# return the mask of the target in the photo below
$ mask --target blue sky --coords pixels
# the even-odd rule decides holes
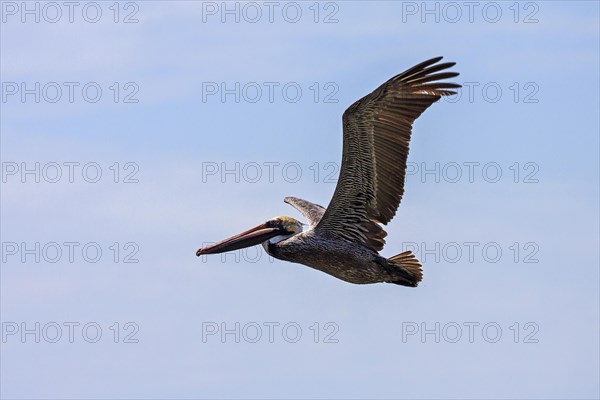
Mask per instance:
[[[227,3],[239,15],[223,13],[222,2],[98,2],[96,6],[80,2],[69,22],[69,9],[59,3],[60,19],[48,3],[38,3],[39,15],[23,13],[21,2],[2,2],[1,32],[1,153],[2,164],[1,373],[3,398],[595,398],[599,397],[599,239],[599,51],[599,10],[596,2],[480,2],[473,8],[421,2],[276,2],[271,21],[265,3]],[[326,206],[334,189],[341,155],[341,115],[347,106],[402,70],[438,54],[456,63],[457,81],[465,85],[460,97],[435,103],[415,124],[405,196],[395,219],[389,225],[384,257],[412,248],[424,264],[425,279],[416,290],[386,284],[354,286],[303,266],[270,259],[259,247],[227,256],[198,259],[193,253],[204,243],[216,241],[278,215],[301,216],[281,200],[291,194]]]

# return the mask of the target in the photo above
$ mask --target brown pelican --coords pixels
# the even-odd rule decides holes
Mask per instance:
[[[293,197],[286,197],[284,201],[299,210],[309,222],[309,229],[304,231],[300,222],[290,217],[280,216],[232,237],[197,251],[196,255],[221,253],[260,244],[275,258],[306,265],[348,282],[359,284],[386,282],[415,288],[422,279],[422,265],[409,250],[386,259],[378,254],[385,244],[384,238],[387,234],[379,224],[387,224],[395,215],[403,194],[409,144],[413,122],[432,104],[444,96],[455,94],[451,89],[461,88],[458,84],[440,81],[458,76],[456,72],[439,72],[452,67],[456,63],[438,63],[443,57],[437,57],[421,63],[393,77],[366,96],[352,104],[343,114],[343,155],[340,176],[333,196],[327,209],[313,203]]]

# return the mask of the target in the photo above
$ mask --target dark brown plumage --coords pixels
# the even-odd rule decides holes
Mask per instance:
[[[382,282],[394,283],[406,286],[416,286],[422,279],[421,264],[410,251],[386,259],[377,254],[384,246],[386,233],[380,224],[387,224],[394,216],[403,196],[408,153],[413,122],[432,104],[444,96],[453,94],[460,85],[441,81],[460,75],[455,72],[439,72],[454,66],[454,63],[438,63],[443,57],[437,57],[421,63],[390,79],[371,93],[352,104],[343,114],[343,156],[340,175],[334,194],[327,209],[307,201],[289,196],[284,200],[299,210],[309,221],[310,229],[303,232],[299,222],[289,217],[278,217],[239,235],[198,251],[197,255],[224,252],[244,244],[251,245],[261,242],[268,253],[280,259],[304,264],[349,282],[360,284]]]
[[[352,104],[343,114],[343,157],[340,175],[334,195],[317,229],[321,229],[349,240],[362,243],[376,251],[383,249],[386,233],[378,223],[387,224],[394,216],[403,196],[409,145],[413,122],[426,109],[444,95],[455,94],[450,89],[460,88],[458,84],[437,81],[458,76],[455,72],[434,73],[454,66],[455,62],[433,65],[443,58],[437,57],[421,63],[390,79],[371,93]]]

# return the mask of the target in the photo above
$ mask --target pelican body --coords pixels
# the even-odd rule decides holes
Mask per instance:
[[[264,246],[267,252],[274,257],[283,260],[303,264],[348,282],[358,284],[385,282],[396,283],[414,287],[422,277],[420,266],[414,257],[406,253],[402,257],[406,263],[403,269],[396,261],[386,259],[370,248],[347,241],[338,239],[328,234],[310,229],[310,230],[293,235],[287,239],[275,243],[265,242]],[[405,269],[412,266],[410,273]],[[291,201],[295,198],[286,198]]]
[[[393,77],[369,94],[352,104],[343,114],[343,156],[340,175],[332,200],[327,208],[295,197],[287,197],[283,200],[297,209],[308,220],[309,230],[303,231],[302,223],[291,217],[280,216],[232,237],[197,251],[196,256],[220,253],[261,244],[267,253],[278,259],[303,264],[350,283],[365,284],[384,282],[412,287],[416,287],[423,277],[421,264],[411,252],[407,251],[387,259],[378,254],[384,245],[386,233],[380,224],[387,224],[395,215],[403,194],[409,145],[413,122],[426,109],[443,96],[455,94],[452,89],[461,88],[458,84],[442,81],[459,75],[455,72],[438,72],[456,65],[452,63],[439,63],[441,56],[421,63]]]

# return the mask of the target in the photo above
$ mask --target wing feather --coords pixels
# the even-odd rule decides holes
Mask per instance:
[[[317,204],[301,199],[294,197],[284,197],[284,202],[288,203],[301,212],[308,222],[310,227],[314,227],[318,224],[322,217],[326,209]]]
[[[354,242],[364,244],[376,251],[383,249],[385,233],[380,224],[387,224],[394,216],[403,196],[407,160],[413,122],[432,104],[444,96],[456,93],[452,90],[462,87],[455,83],[440,81],[458,76],[456,72],[441,72],[455,65],[450,62],[438,63],[443,57],[437,57],[421,63],[391,78],[371,93],[352,104],[343,114],[343,154],[340,176],[332,200],[315,229]]]

